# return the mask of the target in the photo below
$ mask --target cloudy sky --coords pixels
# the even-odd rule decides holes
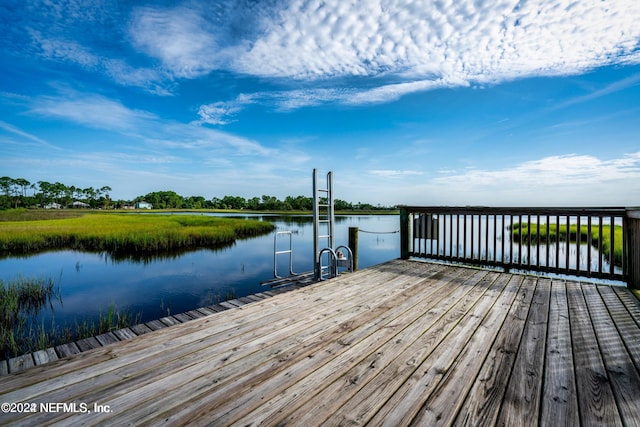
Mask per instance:
[[[525,1],[409,0],[120,1],[116,0],[0,0],[0,175],[32,181],[57,181],[81,187],[112,186],[112,199],[129,199],[153,191],[172,190],[184,195],[220,196],[311,195],[311,170],[334,171],[336,198],[378,204],[475,205],[640,205],[640,0]]]

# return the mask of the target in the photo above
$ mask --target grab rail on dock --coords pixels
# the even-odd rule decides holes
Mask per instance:
[[[606,279],[626,282],[629,287],[640,288],[640,210],[619,207],[589,208],[546,208],[442,207],[400,206],[401,258],[406,259],[414,257],[498,267],[508,270],[513,269]]]
[[[317,280],[320,281],[325,280],[324,276],[324,272],[328,272],[328,278],[334,278],[337,274],[337,262],[338,258],[336,253],[332,248],[327,247],[322,249],[319,253],[316,262],[316,270],[318,274]],[[325,253],[327,253],[328,260],[327,265],[322,265],[322,258]]]
[[[292,235],[292,231],[279,231],[274,234],[274,277],[278,279],[284,278],[279,276],[277,270],[277,261],[278,255],[287,254],[289,255],[289,277],[297,274],[293,272],[292,264],[293,266],[293,256]],[[277,240],[280,235],[289,235],[289,249],[285,250],[278,250]]]

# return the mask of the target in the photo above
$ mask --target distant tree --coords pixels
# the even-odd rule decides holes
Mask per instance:
[[[40,191],[38,199],[42,207],[50,203],[53,191],[53,185],[46,181],[38,181],[38,187]]]
[[[261,203],[260,198],[256,197],[249,199],[246,204],[247,208],[247,209],[254,210],[259,210],[261,206]]]
[[[111,201],[109,194],[109,193],[113,189],[109,186],[104,186],[97,190],[98,199],[99,203],[102,207],[102,208],[107,209],[110,207]]]
[[[184,207],[190,209],[199,209],[206,208],[207,206],[207,202],[205,198],[201,196],[190,196],[184,200]]]
[[[21,190],[21,196],[23,197],[27,197],[27,190],[31,185],[31,183],[27,180],[23,178],[19,178],[15,180],[15,184],[19,186]]]
[[[350,203],[339,199],[335,199],[334,202],[334,206],[336,210],[353,210],[353,205]]]
[[[285,206],[289,206],[291,210],[311,210],[313,207],[313,198],[309,197],[301,196],[291,197],[293,196],[287,196],[284,201]]]
[[[277,198],[273,196],[263,195],[262,198],[262,209],[267,210],[279,210],[281,203]]]
[[[152,204],[154,209],[171,209],[182,208],[184,205],[184,198],[173,191],[160,191],[158,192],[153,192],[141,197],[136,198],[136,201],[145,201]]]
[[[2,198],[0,201],[0,207],[4,209],[11,207],[11,199],[12,189],[14,185],[14,180],[11,178],[6,176],[0,178],[0,189],[3,193]]]

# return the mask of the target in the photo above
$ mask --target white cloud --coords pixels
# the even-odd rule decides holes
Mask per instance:
[[[219,66],[219,62],[223,56],[214,34],[202,15],[196,9],[185,7],[179,7],[172,9],[144,7],[134,10],[129,30],[134,46],[151,56],[158,59],[175,77],[193,78],[206,74]]]
[[[424,173],[420,171],[410,170],[390,170],[387,169],[383,170],[371,170],[368,172],[369,174],[384,177],[404,177],[414,175],[421,175]]]
[[[252,102],[267,102],[282,111],[327,103],[355,105],[390,102],[410,93],[438,88],[493,83],[522,77],[577,74],[603,65],[640,63],[640,2],[630,0],[613,2],[587,1],[570,3],[564,0],[540,3],[509,0],[496,3],[481,3],[464,0],[454,2],[361,0],[352,2],[292,0],[278,9],[269,4],[268,13],[262,13],[261,32],[251,33],[252,39],[239,41],[227,47],[227,56],[211,53],[207,61],[214,62],[203,69],[223,68],[256,76],[275,78],[292,78],[316,86],[303,89],[251,94]],[[226,124],[227,116],[235,114],[247,104],[235,100],[210,104],[211,123]],[[340,79],[341,89],[336,89],[335,79]],[[634,80],[621,84],[635,84]]]
[[[293,78],[304,85],[302,89],[279,91],[272,96],[280,110],[287,110],[330,102],[353,104],[390,102],[405,94],[439,87],[494,83],[529,76],[578,74],[608,64],[640,64],[640,2],[633,0],[602,1],[598,0],[528,2],[517,0],[503,0],[498,2],[415,0],[325,0],[304,0],[245,2],[226,1],[212,2],[193,0],[174,6],[161,5],[124,7],[116,12],[103,5],[81,6],[72,2],[63,7],[45,6],[34,9],[60,23],[50,28],[33,20],[25,29],[39,47],[41,55],[54,60],[72,62],[88,70],[102,72],[120,84],[139,87],[156,94],[169,95],[176,80],[200,78],[215,71],[231,72],[276,79]],[[202,112],[204,122],[223,124],[242,107],[221,100]],[[95,37],[84,37],[93,26],[101,34]],[[103,56],[104,45],[109,45],[110,37],[118,39]],[[127,56],[131,48],[144,56]]]
[[[255,103],[260,96],[259,94],[254,94],[250,95],[240,94],[235,100],[227,101],[220,101],[200,106],[198,113],[201,123],[206,123],[216,125],[224,125],[229,123],[233,120],[226,118],[234,115],[246,106]]]
[[[48,118],[73,122],[89,128],[100,129],[120,133],[151,146],[158,146],[178,150],[199,150],[202,156],[210,155],[215,156],[227,155],[232,156],[269,156],[273,154],[273,150],[265,147],[255,141],[218,130],[210,129],[198,125],[164,120],[147,111],[130,109],[118,101],[94,94],[63,90],[61,95],[36,98],[32,103],[29,114]]]
[[[449,196],[457,195],[460,199],[457,203],[472,203],[489,204],[498,201],[510,200],[514,203],[546,204],[553,203],[561,205],[575,204],[588,205],[602,205],[610,203],[637,204],[640,197],[640,152],[625,155],[619,158],[606,160],[590,155],[573,155],[553,156],[525,162],[503,170],[491,170],[471,169],[461,173],[435,177],[429,184],[430,190]]]
[[[329,77],[394,75],[415,81],[444,82],[448,84],[497,82],[506,79],[535,75],[575,74],[595,67],[621,62],[640,63],[639,38],[640,3],[632,0],[612,2],[590,1],[569,3],[563,0],[548,2],[522,2],[514,0],[495,3],[481,3],[463,0],[454,2],[365,0],[350,2],[335,0],[320,2],[298,0],[290,2],[288,8],[278,11],[266,24],[264,34],[253,42],[250,49],[235,56],[232,67],[239,71],[260,76],[306,79],[321,79]],[[407,87],[405,91],[429,89],[425,83]]]
[[[147,121],[157,119],[154,114],[143,111],[129,109],[119,102],[94,94],[67,93],[62,96],[54,96],[41,97],[35,100],[29,112],[35,115],[71,121],[88,127],[122,132],[135,130]]]
[[[22,130],[17,127],[10,124],[4,121],[0,120],[0,129],[2,129],[9,133],[19,136],[19,137],[36,143],[43,146],[59,150],[59,148],[51,144],[37,136]]]

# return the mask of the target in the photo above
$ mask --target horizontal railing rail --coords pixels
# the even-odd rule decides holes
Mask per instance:
[[[635,259],[639,251],[637,241],[630,242],[637,228],[629,209],[620,207],[604,208],[562,208],[444,207],[401,206],[401,257],[405,259],[414,257],[496,267],[526,271],[544,272],[630,282],[638,279],[628,277],[628,271],[638,271]]]

